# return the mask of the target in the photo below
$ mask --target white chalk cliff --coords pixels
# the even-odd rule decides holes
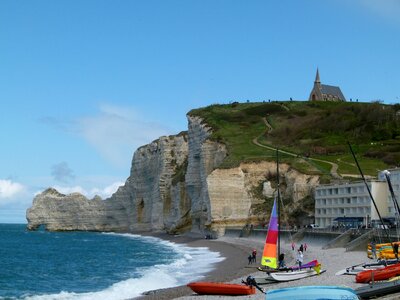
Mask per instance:
[[[211,233],[217,236],[223,234],[226,226],[242,226],[250,222],[255,222],[264,216],[269,217],[269,212],[262,212],[262,217],[254,208],[266,201],[262,195],[270,197],[273,189],[269,180],[277,174],[275,162],[242,163],[239,167],[228,169],[217,168],[228,154],[225,145],[210,140],[211,130],[199,117],[188,116],[188,132],[179,134],[175,136],[163,137],[147,145],[141,147],[134,153],[129,179],[110,198],[103,200],[96,198],[90,200],[79,194],[63,195],[53,189],[48,189],[35,197],[31,208],[27,210],[28,229],[35,230],[41,225],[52,231],[78,230],[101,231],[165,231],[171,233],[189,231],[203,233]],[[312,187],[318,183],[318,176],[303,175],[287,165],[280,164],[280,173],[285,184],[283,193],[301,206],[301,199],[309,195]],[[261,196],[254,192],[260,186]],[[303,185],[309,188],[302,189]]]

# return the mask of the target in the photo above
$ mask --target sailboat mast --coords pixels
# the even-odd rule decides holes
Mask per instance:
[[[384,222],[379,211],[376,203],[372,195],[371,191],[369,187],[362,171],[360,167],[356,157],[352,148],[350,142],[348,142],[349,147],[353,157],[355,161],[358,168],[360,174],[364,182],[369,195],[372,202],[376,211],[380,221],[383,227],[383,231],[385,234],[388,241],[391,245],[393,250],[393,253],[395,253],[393,243],[391,240],[389,230],[384,226]],[[396,254],[396,258],[398,261],[398,257]]]
[[[387,181],[390,193],[391,193],[392,200],[394,205],[394,207],[397,213],[397,217],[398,216],[400,215],[400,208],[396,198],[394,192],[389,175],[390,174],[388,170],[384,171],[384,175]]]
[[[279,164],[279,150],[277,147],[276,151],[277,165],[277,200],[278,198],[277,205],[277,210],[278,228],[278,256],[279,256],[281,252],[280,251],[280,183]]]

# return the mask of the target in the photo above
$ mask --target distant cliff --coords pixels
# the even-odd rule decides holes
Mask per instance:
[[[27,210],[28,229],[34,230],[42,224],[49,230],[138,231],[166,231],[170,233],[189,231],[203,233],[212,233],[217,236],[223,234],[226,226],[242,226],[248,223],[263,223],[269,216],[269,210],[272,199],[273,186],[276,175],[276,163],[266,161],[242,163],[237,168],[218,168],[229,154],[225,145],[209,138],[213,131],[200,117],[188,116],[188,131],[175,136],[162,137],[152,143],[139,148],[134,154],[130,174],[124,185],[111,197],[105,200],[97,198],[90,200],[79,194],[62,195],[53,189],[49,189],[35,197],[31,208]],[[319,177],[301,174],[286,164],[280,164],[280,171],[282,178],[282,189],[284,197],[291,199],[290,204],[291,209],[302,208],[302,199],[310,196],[313,187],[318,183]]]

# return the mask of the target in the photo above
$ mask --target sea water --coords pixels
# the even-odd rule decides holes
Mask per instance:
[[[17,299],[34,300],[63,299],[102,300],[125,299],[137,297],[145,291],[176,286],[200,279],[208,272],[214,268],[216,263],[225,259],[217,252],[212,252],[205,248],[193,248],[152,237],[146,237],[130,234],[101,233],[87,232],[68,232],[26,231],[26,225],[6,224],[0,224],[0,299]]]

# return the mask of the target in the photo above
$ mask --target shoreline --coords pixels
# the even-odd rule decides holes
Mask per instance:
[[[215,264],[214,269],[207,273],[201,281],[206,281],[236,283],[241,283],[242,278],[244,281],[249,274],[255,277],[264,277],[265,273],[257,270],[258,263],[249,266],[247,258],[253,248],[257,250],[257,263],[260,259],[264,245],[264,238],[247,238],[223,237],[213,240],[207,240],[199,236],[187,235],[172,236],[165,233],[138,233],[144,236],[151,236],[179,244],[184,244],[190,247],[207,247],[211,251],[220,253],[224,260]],[[336,276],[335,273],[339,270],[358,263],[370,262],[366,255],[366,251],[354,251],[346,252],[344,248],[322,249],[323,244],[313,241],[302,240],[301,243],[306,242],[309,247],[304,253],[304,263],[317,258],[322,264],[322,269],[326,269],[326,272],[320,275],[289,282],[273,283],[260,286],[266,289],[278,289],[287,287],[321,285],[340,286],[344,286],[356,289],[366,285],[355,283],[355,276],[346,275]],[[133,298],[143,300],[169,299],[192,300],[201,300],[232,299],[232,296],[212,295],[198,295],[185,285],[162,289],[158,289],[146,292],[141,296]],[[295,252],[292,250],[288,241],[282,241],[281,248],[285,255],[285,261],[287,265],[295,265]],[[244,296],[235,296],[235,299],[244,299],[265,300],[265,295],[256,289],[256,294]],[[389,300],[400,299],[400,293],[394,294],[376,298],[374,299]]]
[[[244,279],[250,274],[256,272],[256,265],[252,265],[255,267],[248,267],[248,262],[247,258],[253,247],[253,245],[241,245],[227,242],[222,239],[206,239],[198,235],[169,235],[165,233],[153,233],[143,232],[141,233],[134,233],[144,236],[150,236],[155,237],[175,243],[180,244],[184,244],[189,247],[206,247],[213,252],[219,252],[222,257],[224,257],[224,260],[215,264],[213,269],[208,273],[204,274],[204,278],[200,281],[207,281],[228,282],[240,278]],[[193,295],[193,291],[185,285],[162,289],[157,289],[145,292],[142,296],[137,297],[132,299],[138,300],[175,299],[181,297],[189,296]],[[256,246],[257,254],[257,258],[260,260],[262,249]]]

